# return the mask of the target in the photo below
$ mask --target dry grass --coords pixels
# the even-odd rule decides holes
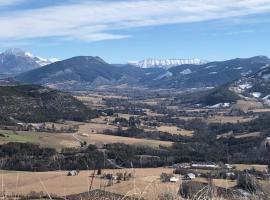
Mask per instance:
[[[75,98],[76,98],[84,103],[89,106],[97,108],[105,108],[106,106],[103,100],[102,101],[102,97],[96,96],[75,96]]]
[[[244,122],[248,122],[252,120],[253,119],[255,119],[251,117],[245,118],[247,117],[235,116],[213,116],[215,117],[211,117],[207,119],[207,122],[210,123],[236,123],[240,122],[240,123]]]
[[[3,188],[7,194],[17,193],[15,194],[25,195],[32,191],[38,192],[46,190],[51,195],[63,196],[87,192],[89,187],[92,171],[81,171],[78,176],[66,176],[67,172],[65,171],[41,172],[36,173],[32,172],[21,172],[1,171],[3,183]],[[119,183],[115,183],[111,186],[107,186],[107,180],[102,179],[99,177],[94,177],[93,182],[92,189],[101,189],[106,191],[123,195],[132,196],[151,200],[154,199],[160,199],[160,197],[171,197],[170,199],[162,198],[162,200],[172,200],[181,199],[178,194],[178,192],[181,181],[176,183],[162,183],[159,179],[161,172],[172,173],[173,169],[165,168],[138,168],[136,169],[104,170],[101,173],[110,173],[115,174],[119,172],[127,172],[133,174],[135,178],[133,178],[128,181],[122,181]],[[228,180],[214,179],[212,183],[216,186],[226,188],[230,188],[235,186],[236,182]],[[206,183],[209,181],[202,178],[196,178],[194,181]],[[269,181],[265,181],[263,184],[266,188],[270,186]],[[214,197],[213,200],[221,200],[222,198]]]
[[[244,100],[238,100],[236,104],[232,106],[234,107],[232,108],[239,109],[246,112],[253,109],[258,109],[263,108],[263,104],[261,102],[249,100],[250,101]]]
[[[193,131],[192,131],[181,129],[175,126],[168,126],[165,125],[157,127],[156,128],[155,130],[168,133],[172,134],[185,136],[192,137],[193,135]],[[154,131],[151,129],[147,129],[147,128],[144,130],[149,131]]]
[[[58,150],[62,149],[64,147],[79,147],[79,145],[77,141],[72,137],[72,134],[66,133],[56,134],[52,133],[40,132],[33,132],[17,131],[15,135],[12,131],[0,130],[0,133],[4,133],[11,136],[7,137],[4,138],[2,136],[0,139],[0,143],[2,144],[10,142],[20,142],[24,143],[25,142],[29,142],[37,144],[40,144],[41,146],[48,147],[56,148]]]
[[[253,164],[236,164],[232,165],[235,166],[237,170],[243,171],[243,170],[247,169],[254,168],[258,171],[265,172],[265,171],[267,167],[267,165],[261,165],[257,164],[259,165]]]
[[[89,137],[85,137],[78,135],[77,135],[79,139],[86,141],[89,144],[94,144],[98,146],[100,146],[104,144],[113,143],[121,143],[128,144],[139,145],[155,147],[159,147],[159,145],[167,146],[171,146],[172,144],[172,142],[162,141],[157,140],[143,139],[126,137],[116,136],[100,134],[91,133],[90,132]]]
[[[228,188],[232,188],[233,187],[237,185],[235,184],[237,184],[235,180],[218,179],[213,179],[213,184],[216,186],[228,189]],[[195,181],[203,183],[208,183],[209,181],[205,178],[197,178],[193,181]]]
[[[4,188],[7,194],[15,193],[25,195],[32,191],[39,192],[44,190],[44,186],[49,194],[54,194],[59,196],[63,196],[67,195],[80,193],[88,191],[90,176],[94,171],[81,171],[78,176],[66,176],[67,172],[66,171],[42,172],[35,173],[33,172],[14,172],[2,171],[3,177]],[[154,169],[141,169],[107,170],[103,170],[103,173],[114,173],[127,171],[130,173],[135,173],[136,178],[131,180],[112,185],[113,186],[105,187],[107,181],[98,177],[95,177],[93,183],[93,189],[105,189],[107,191],[125,195],[125,194],[129,193],[130,195],[135,194],[138,196],[147,197],[147,199],[156,199],[158,195],[156,191],[177,191],[180,184],[168,183],[160,183],[159,176],[161,172],[172,173],[172,169],[160,168],[156,168]],[[18,185],[17,183],[17,177],[19,177]],[[17,189],[13,186],[17,184]],[[40,179],[41,181],[43,184],[40,183]]]
[[[78,132],[85,133],[102,133],[106,130],[108,129],[113,130],[117,130],[118,127],[114,125],[109,124],[106,122],[104,117],[99,117],[101,118],[92,119],[91,122],[88,122],[83,124],[79,126],[79,128]]]
[[[253,109],[252,111],[255,113],[259,113],[270,112],[270,108],[266,108],[264,109]]]

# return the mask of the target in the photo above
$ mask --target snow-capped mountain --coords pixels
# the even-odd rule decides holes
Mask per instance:
[[[20,73],[24,72],[44,66],[52,63],[58,61],[58,60],[54,58],[52,59],[45,59],[34,55],[28,52],[26,52],[20,49],[14,48],[13,48],[1,53],[0,54],[0,75],[3,77],[9,77],[14,76]]]
[[[142,68],[159,68],[168,69],[172,67],[177,66],[188,64],[195,65],[200,65],[208,63],[208,61],[195,58],[196,59],[147,59],[140,61],[135,61],[129,62],[129,64]]]

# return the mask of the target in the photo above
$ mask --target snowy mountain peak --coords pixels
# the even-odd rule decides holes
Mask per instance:
[[[57,61],[59,60],[54,58],[52,59],[46,59],[36,56],[29,52],[24,51],[18,48],[12,48],[2,53],[0,53],[0,78],[2,78],[11,77],[20,73],[21,73],[44,66],[52,63]]]
[[[56,58],[46,59],[41,57],[35,56],[32,53],[21,50],[23,49],[15,48],[11,48],[2,53],[0,53],[1,56],[2,54],[2,57],[8,56],[23,57],[26,59],[31,59],[40,66],[42,66],[50,64],[54,62],[60,61]]]
[[[142,68],[161,68],[168,69],[175,66],[178,66],[186,64],[199,65],[208,63],[208,61],[195,58],[196,59],[155,59],[149,58],[151,59],[147,59],[140,61],[136,62],[136,61],[129,62],[129,64]]]
[[[22,50],[18,48],[13,48],[9,49],[2,53],[4,55],[9,55],[20,56],[24,56],[28,53],[26,52],[25,52]]]

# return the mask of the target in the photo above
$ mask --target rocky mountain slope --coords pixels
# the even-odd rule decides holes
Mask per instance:
[[[247,99],[251,99],[249,98],[260,100],[269,105],[270,105],[270,64],[269,64],[256,73],[252,74],[253,75],[243,77],[236,81],[232,84],[230,86],[230,90],[233,91],[243,98]]]

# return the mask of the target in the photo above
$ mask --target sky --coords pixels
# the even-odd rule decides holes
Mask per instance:
[[[123,63],[140,60],[147,58],[165,59],[170,58],[199,58],[211,61],[231,59],[238,57],[249,57],[259,55],[270,56],[270,0],[0,0],[0,52],[10,48],[20,48],[42,57],[49,58],[55,57],[60,59],[64,59],[78,55],[99,56],[109,63]]]

